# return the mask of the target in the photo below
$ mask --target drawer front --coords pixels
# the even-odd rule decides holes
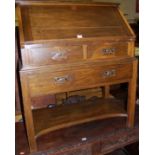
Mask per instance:
[[[89,41],[79,41],[81,40],[74,42],[66,42],[68,41],[63,42],[49,43],[51,44],[27,45],[25,49],[25,50],[22,51],[22,55],[23,65],[26,66],[39,66],[59,64],[67,64],[76,62],[80,63],[88,60],[89,61],[112,58],[120,58],[130,56],[134,55],[133,54],[134,44],[131,42],[124,41],[120,42],[112,42],[98,41],[93,40]]]
[[[29,53],[24,55],[23,54],[24,64],[25,65],[30,65],[39,66],[55,64],[68,63],[72,62],[76,62],[83,59],[83,49],[82,45],[59,45],[61,46],[57,45],[59,46],[44,47],[40,47],[32,48],[27,49],[25,52]]]
[[[88,46],[87,51],[88,49],[88,59],[95,59],[110,58],[120,57],[124,57],[128,56],[128,42],[119,42],[113,43],[115,42],[111,43],[110,42],[108,43],[98,42],[94,43],[96,42],[92,43],[92,44]]]
[[[123,80],[131,78],[132,74],[132,64],[128,63],[130,64],[117,65],[101,66],[92,67],[84,69],[78,69],[74,70],[57,72],[53,73],[49,72],[45,72],[33,73],[33,72],[28,75],[29,83],[31,94],[33,96],[44,94],[55,93],[65,92],[82,89],[94,87],[101,86],[107,83]]]

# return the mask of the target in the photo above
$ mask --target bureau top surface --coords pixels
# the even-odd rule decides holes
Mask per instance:
[[[134,36],[128,25],[121,14],[118,9],[118,5],[114,4],[106,3],[78,3],[54,2],[48,1],[44,2],[38,1],[18,1],[18,7],[17,12],[19,20],[20,33],[22,33],[21,42],[26,43],[32,43],[41,41],[45,41],[63,39],[87,39],[103,37],[122,37],[133,38]]]

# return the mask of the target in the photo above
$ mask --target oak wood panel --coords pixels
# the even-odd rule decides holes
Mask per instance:
[[[16,11],[18,18],[19,30],[20,34],[19,32],[20,41],[19,41],[21,48],[22,46],[23,45],[25,40],[23,39],[25,39],[24,36],[23,24],[22,20],[21,9],[21,8],[18,4],[16,7]]]
[[[122,10],[121,12],[120,8],[118,8],[119,13],[123,20],[125,27],[126,25],[128,29],[133,36],[136,37],[136,36],[133,30],[129,24],[126,17],[124,16]]]
[[[22,58],[24,58],[23,61],[24,65],[41,66],[53,64],[64,63],[62,64],[66,63],[79,62],[77,61],[83,60],[83,46],[81,45],[62,45],[59,43],[56,44],[52,46],[52,45],[48,47],[39,47],[27,49],[24,52],[23,50],[23,55],[27,54],[28,55]]]
[[[42,7],[36,6],[32,6],[28,7],[29,14],[31,15],[30,18],[32,22],[31,23],[31,27],[34,28],[41,28],[46,29],[51,27],[51,29],[56,29],[61,28],[59,29],[85,28],[94,28],[110,26],[121,26],[119,20],[113,17],[115,17],[116,8],[110,7],[105,7],[104,10],[102,6],[95,7],[97,6],[91,6],[87,7],[83,6],[77,6],[75,5],[71,6],[63,5],[61,6],[49,6],[45,7],[41,6]],[[39,22],[37,21],[42,21],[43,20],[46,22],[44,23]],[[97,21],[96,18],[100,18],[101,19]],[[102,15],[106,15],[104,14],[108,15],[102,17]],[[113,19],[111,20],[107,19],[109,18]],[[51,26],[52,24],[52,28]]]
[[[120,80],[130,79],[132,75],[132,65],[130,62],[129,64],[119,65],[100,66],[95,67],[86,69],[78,69],[67,71],[57,72],[53,72],[49,70],[48,72],[41,71],[37,73],[36,71],[34,75],[31,71],[28,76],[30,88],[31,96],[36,96],[42,94],[57,93],[70,91],[82,89],[93,87],[102,86],[106,84],[104,83],[112,82]],[[108,77],[104,77],[104,73],[107,72],[112,72],[115,71],[114,75]],[[61,82],[57,82],[55,78],[61,78],[65,81]]]
[[[21,7],[21,13],[22,19],[23,31],[25,39],[24,37],[25,42],[27,40],[33,40],[32,30],[30,28],[31,22],[29,16],[30,18],[29,14],[28,7]]]
[[[133,42],[128,42],[128,54],[132,57],[136,56],[135,55],[135,43]]]
[[[62,105],[52,109],[48,109],[34,110],[33,113],[35,130],[36,136],[40,136],[41,135],[49,132],[55,130],[66,127],[72,126],[74,125],[92,121],[106,118],[117,117],[126,117],[127,115],[123,105],[120,101],[111,99],[107,99],[103,100],[104,99],[98,99],[93,103],[89,101],[84,103],[80,103],[66,106],[67,105]]]
[[[77,42],[71,41],[73,42],[67,41],[64,42],[60,41],[53,41],[53,42],[49,44],[45,44],[31,45],[26,45],[26,46],[25,50],[22,50],[23,65],[26,66],[40,66],[56,64],[76,63],[80,63],[83,61],[95,60],[100,59],[122,58],[126,58],[133,55],[134,51],[132,42],[105,42],[101,39],[102,40],[94,41],[86,41],[88,42],[82,41],[75,41]]]
[[[50,94],[48,95],[44,95],[31,98],[31,108],[34,109],[39,109],[48,107],[51,103],[53,106],[56,105],[56,99],[55,95]]]
[[[128,42],[105,42],[99,41],[97,42],[92,42],[92,44],[87,47],[88,53],[88,59],[100,59],[104,58],[105,59],[112,58],[125,57],[129,56],[128,49]]]
[[[77,34],[81,34],[86,38],[92,37],[109,36],[132,36],[130,32],[127,28],[126,30],[125,24],[118,12],[117,7],[105,6],[104,5],[104,10],[102,5],[96,6],[91,5],[89,6],[63,5],[57,6],[58,5],[54,5],[50,6],[24,6],[24,9],[22,9],[22,15],[24,24],[22,25],[30,25],[28,30],[25,26],[24,31],[25,37],[25,41],[41,40],[54,39],[59,39],[76,38]]]
[[[42,40],[59,39],[77,39],[77,35],[80,34],[82,34],[83,38],[95,38],[104,36],[105,37],[112,36],[116,37],[123,36],[123,31],[121,27],[111,28],[112,27],[109,27],[105,28],[81,28],[80,30],[75,28],[73,29],[55,29],[57,30],[49,29],[35,29],[33,30],[33,34],[35,38],[35,40]],[[61,32],[58,35],[57,31]],[[28,38],[27,41],[29,41]],[[110,31],[110,35],[109,33]],[[44,35],[45,34],[47,35]]]

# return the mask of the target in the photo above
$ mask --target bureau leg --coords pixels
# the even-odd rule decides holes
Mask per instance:
[[[105,87],[105,98],[109,98],[110,96],[110,86],[108,85],[106,86]]]
[[[113,98],[113,97],[110,93],[110,85],[106,85],[103,90],[103,87],[102,89],[102,93],[104,98]]]
[[[133,63],[133,73],[131,81],[129,82],[128,91],[128,102],[127,111],[128,115],[127,126],[130,128],[134,127],[135,110],[136,100],[136,92],[137,76],[137,61],[136,59]]]
[[[69,97],[69,92],[67,92],[65,93],[66,99],[66,101]]]
[[[25,114],[25,119],[27,134],[29,144],[30,152],[36,152],[37,150],[37,146],[35,137],[34,126],[32,114],[32,112],[29,108],[29,107],[24,106],[24,109],[26,109],[24,113],[25,113],[24,116]]]
[[[37,150],[37,146],[35,137],[35,133],[33,119],[32,111],[31,106],[31,101],[30,97],[29,92],[27,81],[26,75],[21,74],[20,76],[21,82],[22,92],[23,100],[24,116],[26,127],[27,135],[29,144],[30,152],[36,152]]]

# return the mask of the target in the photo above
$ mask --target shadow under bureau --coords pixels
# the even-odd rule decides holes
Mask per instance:
[[[37,151],[37,145],[36,140],[38,137],[55,130],[68,127],[79,124],[102,119],[116,117],[127,117],[127,127],[133,127],[134,125],[136,86],[137,66],[137,61],[134,57],[134,46],[135,36],[133,32],[118,7],[118,4],[110,3],[93,3],[63,2],[19,0],[16,3],[16,9],[19,21],[21,56],[21,63],[20,76],[22,91],[24,110],[24,114],[29,144],[31,153]],[[79,90],[96,87],[105,87],[106,91],[104,97],[96,100],[94,104],[92,101],[81,102],[81,103],[70,105],[61,105],[54,108],[33,109],[33,98],[46,95]],[[109,85],[123,83],[128,81],[128,97],[127,110],[125,109],[123,104],[115,98],[109,98]]]

